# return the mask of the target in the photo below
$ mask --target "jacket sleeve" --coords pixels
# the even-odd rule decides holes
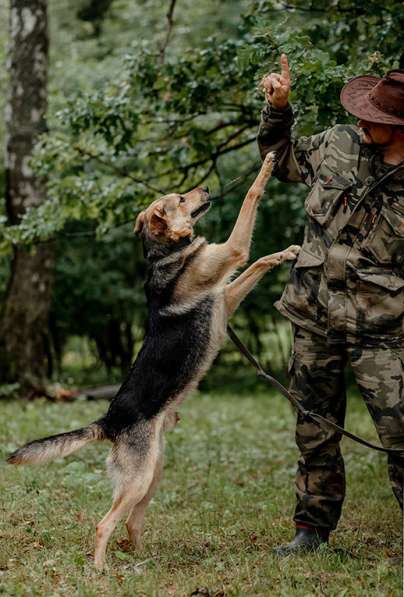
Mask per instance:
[[[273,173],[279,180],[284,181],[304,182],[307,186],[311,186],[316,177],[318,169],[323,159],[331,129],[319,134],[308,137],[292,138],[291,130],[294,120],[292,108],[288,105],[284,110],[276,110],[268,104],[262,111],[257,140],[262,160],[269,151],[276,151],[276,165]]]

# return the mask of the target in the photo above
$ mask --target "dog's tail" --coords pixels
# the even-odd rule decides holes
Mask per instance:
[[[106,439],[106,435],[100,422],[94,422],[86,427],[68,432],[33,441],[27,444],[14,452],[7,458],[7,462],[11,464],[40,464],[45,463],[53,459],[67,456],[87,444],[94,441]]]

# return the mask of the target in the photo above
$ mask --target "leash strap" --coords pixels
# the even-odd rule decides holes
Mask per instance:
[[[330,420],[312,411],[305,409],[298,399],[289,391],[276,379],[263,370],[259,362],[243,343],[229,324],[227,330],[229,337],[243,355],[257,371],[257,376],[265,380],[278,390],[283,396],[287,398],[298,412],[304,417],[309,418],[318,423],[320,427],[324,427],[324,425],[337,431],[341,434],[360,444],[377,451],[404,457],[404,448],[385,448],[372,443],[346,430],[342,427]]]

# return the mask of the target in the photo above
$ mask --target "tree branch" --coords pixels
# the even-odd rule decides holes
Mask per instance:
[[[174,24],[174,20],[173,18],[176,2],[176,0],[171,0],[170,5],[168,11],[166,15],[168,25],[166,35],[164,40],[160,48],[160,63],[164,65],[166,50],[170,40]]]
[[[103,159],[99,156],[90,152],[81,147],[76,144],[72,147],[80,154],[89,158],[93,159],[99,163],[99,164],[103,165],[113,171],[120,176],[126,177],[135,182],[144,186],[151,191],[156,192],[160,194],[164,194],[163,190],[135,177],[129,173],[125,170]]]
[[[215,201],[223,198],[230,193],[243,184],[246,177],[250,176],[252,173],[257,172],[260,166],[260,163],[255,162],[251,167],[244,171],[241,175],[225,184],[221,193],[215,196]]]
[[[234,132],[222,143],[218,145],[217,150],[219,150],[226,146],[233,140],[239,136],[246,130],[248,130],[250,127],[249,123]]]
[[[187,192],[201,185],[209,176],[215,169],[216,167],[216,160],[213,160],[210,166],[206,172],[201,176],[199,180],[190,187],[185,190],[185,192]]]

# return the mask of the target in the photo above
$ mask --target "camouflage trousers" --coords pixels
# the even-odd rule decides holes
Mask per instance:
[[[346,406],[346,398],[344,378],[344,368],[349,360],[362,396],[373,419],[381,442],[384,447],[404,447],[404,349],[370,348],[330,345],[325,338],[296,326],[294,330],[294,346],[290,363],[291,389],[307,409],[313,410],[343,426]],[[296,481],[297,504],[294,518],[295,522],[328,529],[335,529],[340,516],[345,493],[345,483],[344,464],[339,445],[342,435],[330,429],[326,430],[311,420],[298,415],[296,430],[296,442],[300,452]],[[393,491],[402,508],[403,492],[404,459],[388,454],[388,469]]]

